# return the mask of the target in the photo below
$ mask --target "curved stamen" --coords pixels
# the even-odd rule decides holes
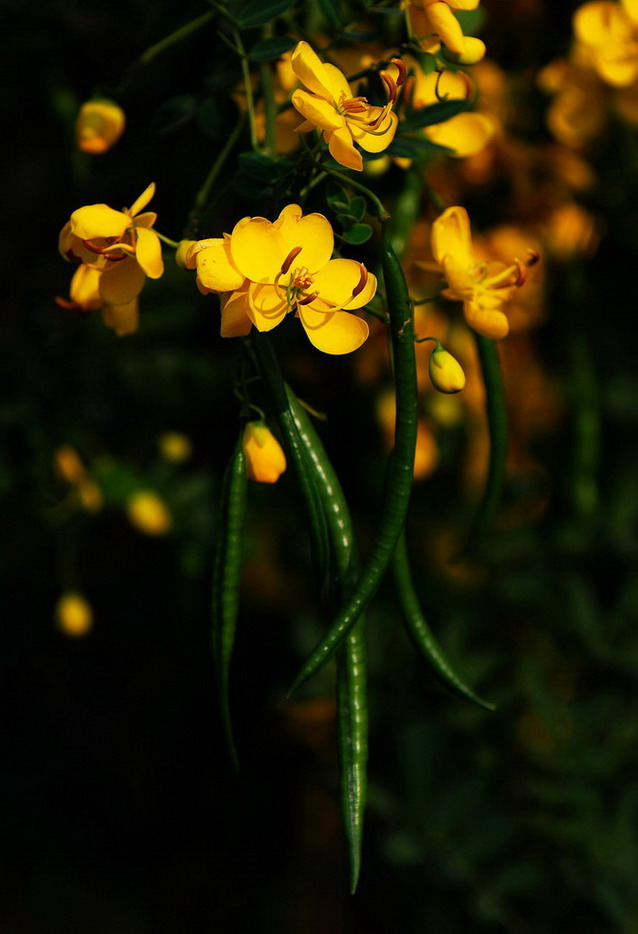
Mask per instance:
[[[368,280],[369,275],[367,270],[365,266],[361,263],[359,263],[360,269],[360,276],[359,281],[355,287],[352,291],[352,298],[353,298],[360,294],[363,290]]]
[[[398,58],[392,58],[391,62],[398,70],[399,74],[396,80],[396,84],[398,87],[402,86],[405,82],[407,75],[407,69],[405,64],[402,59]]]
[[[281,270],[280,274],[285,274],[289,270],[292,263],[302,250],[302,246],[299,246],[292,249],[283,262],[281,266]]]
[[[319,296],[319,292],[316,291],[306,296],[302,299],[298,299],[297,302],[298,305],[307,305],[313,301]]]

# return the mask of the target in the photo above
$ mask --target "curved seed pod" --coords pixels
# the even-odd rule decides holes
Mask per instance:
[[[360,872],[362,840],[367,783],[368,727],[366,681],[366,650],[364,636],[364,619],[361,618],[346,638],[336,655],[339,764],[341,808],[349,852],[351,893],[355,892]],[[289,406],[305,451],[309,467],[313,470],[321,496],[328,527],[337,576],[339,599],[343,599],[356,579],[358,572],[350,513],[338,479],[310,419],[291,389],[287,387]]]
[[[303,666],[291,688],[291,694],[321,667],[331,657],[363,612],[376,592],[389,564],[406,517],[412,483],[416,441],[418,405],[412,310],[404,274],[393,248],[387,224],[382,227],[382,263],[389,311],[396,391],[396,414],[395,443],[391,458],[384,506],[375,545],[350,595],[334,620],[327,634],[315,648]]]
[[[471,689],[454,670],[448,661],[441,647],[429,627],[422,611],[412,580],[404,532],[400,538],[393,557],[392,566],[396,593],[407,631],[420,654],[441,683],[456,695],[477,705],[486,710],[495,711],[495,705],[484,700]]]
[[[228,464],[223,481],[218,532],[214,555],[211,613],[212,617],[211,639],[216,670],[218,696],[224,731],[229,752],[234,768],[238,771],[238,760],[233,737],[228,694],[230,665],[234,643],[239,601],[239,587],[241,575],[243,531],[246,503],[247,480],[246,461],[242,446],[242,433],[240,433],[237,444]]]

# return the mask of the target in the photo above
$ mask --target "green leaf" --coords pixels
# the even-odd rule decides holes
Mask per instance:
[[[327,21],[332,27],[339,28],[343,22],[343,14],[341,8],[341,4],[340,0],[319,0],[319,5]]]
[[[419,139],[415,138],[403,137],[400,139],[395,138],[386,151],[387,155],[403,158],[416,158],[425,151],[450,153],[454,153],[456,150],[432,142],[424,137]]]
[[[248,57],[253,61],[259,62],[275,60],[294,47],[297,43],[295,39],[289,36],[278,36],[258,41],[248,53]]]
[[[367,204],[366,199],[362,196],[356,196],[350,200],[350,212],[359,222],[365,216]]]
[[[357,223],[344,233],[344,238],[348,243],[358,245],[366,242],[372,237],[372,227],[366,223]]]
[[[331,179],[326,186],[326,199],[333,209],[342,210],[349,210],[349,197],[343,187],[337,182]]]
[[[473,108],[471,102],[465,99],[453,99],[444,101],[430,105],[417,112],[408,119],[399,124],[398,133],[411,131],[443,122],[460,113],[467,112]]]
[[[292,4],[293,0],[251,0],[237,16],[238,25],[243,29],[250,28],[266,24],[287,10]]]
[[[349,214],[345,213],[337,213],[337,219],[344,229],[344,230],[348,230],[355,226],[357,222],[357,218]]]
[[[197,98],[193,95],[188,94],[172,98],[164,102],[155,113],[151,121],[150,130],[157,135],[165,135],[179,128],[189,122],[195,114],[197,107]]]
[[[454,14],[458,20],[462,28],[464,35],[475,36],[479,33],[485,21],[486,16],[485,11],[481,6],[473,10],[455,10]]]
[[[337,33],[335,38],[343,41],[356,43],[357,42],[369,42],[378,41],[380,38],[380,32],[371,30],[363,31],[349,31],[341,31]]]

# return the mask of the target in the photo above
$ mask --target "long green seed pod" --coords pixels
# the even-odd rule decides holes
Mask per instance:
[[[393,556],[392,567],[396,593],[406,628],[415,646],[438,680],[454,694],[487,710],[494,711],[496,706],[484,700],[471,689],[453,669],[426,621],[415,590],[410,569],[405,534],[402,533]]]
[[[368,728],[366,682],[366,655],[364,635],[364,620],[360,619],[347,637],[337,653],[337,696],[340,792],[342,813],[349,853],[351,894],[355,892],[360,872],[363,828],[367,780]],[[338,479],[310,419],[291,389],[287,387],[289,406],[305,451],[308,465],[314,473],[321,496],[327,522],[337,575],[339,598],[343,599],[355,580],[358,572],[350,513]]]
[[[228,464],[224,477],[214,558],[211,613],[212,617],[212,627],[211,638],[216,670],[218,696],[224,732],[233,767],[238,770],[238,759],[234,742],[229,702],[229,671],[234,643],[239,602],[239,587],[241,574],[243,527],[246,508],[247,476],[245,456],[242,447],[241,432],[237,444]]]
[[[392,246],[390,233],[385,224],[382,229],[382,262],[390,320],[390,329],[393,353],[396,393],[395,445],[392,453],[383,511],[375,544],[350,596],[334,620],[327,634],[315,648],[303,666],[291,688],[291,694],[321,667],[332,655],[365,609],[376,592],[389,564],[405,520],[412,485],[418,413],[416,369],[412,312],[405,276]]]

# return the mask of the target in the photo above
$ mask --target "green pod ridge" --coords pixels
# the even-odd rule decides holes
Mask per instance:
[[[457,696],[473,703],[486,710],[492,711],[496,709],[495,705],[484,700],[472,690],[455,671],[447,659],[442,648],[427,623],[414,587],[409,564],[405,534],[402,533],[393,558],[392,567],[396,593],[406,628],[415,646],[438,680],[453,693]]]
[[[356,891],[360,872],[363,831],[367,786],[368,726],[366,685],[367,680],[364,620],[360,620],[347,636],[337,655],[337,719],[341,809],[348,848],[351,894]],[[306,453],[307,461],[315,475],[328,525],[336,570],[340,600],[355,581],[358,571],[350,513],[338,479],[321,441],[308,415],[291,389],[286,387],[290,409]]]
[[[302,667],[293,683],[290,693],[294,692],[329,660],[362,614],[377,591],[390,562],[406,517],[412,485],[418,414],[417,382],[412,309],[404,273],[394,251],[388,226],[384,224],[382,228],[382,265],[388,305],[396,391],[396,410],[395,443],[391,457],[383,511],[375,543],[371,553],[350,595],[334,620],[326,635],[317,645]]]
[[[223,480],[217,539],[214,554],[211,611],[212,624],[211,639],[216,671],[217,691],[224,732],[228,750],[234,769],[238,770],[239,764],[233,734],[229,698],[229,675],[235,636],[239,604],[239,591],[242,564],[243,532],[247,495],[247,477],[246,460],[242,446],[242,433],[240,433],[235,449],[229,461]]]

